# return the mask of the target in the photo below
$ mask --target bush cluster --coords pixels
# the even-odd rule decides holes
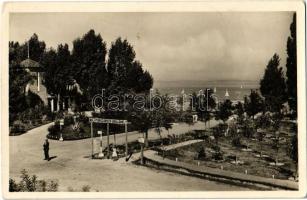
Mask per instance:
[[[20,182],[16,182],[15,180],[10,178],[9,181],[9,191],[12,192],[54,192],[58,191],[58,184],[57,182],[53,180],[49,181],[43,180],[39,180],[36,175],[32,175],[31,177],[25,169],[21,171],[21,178]]]

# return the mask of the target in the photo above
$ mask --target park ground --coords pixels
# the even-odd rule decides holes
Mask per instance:
[[[105,160],[94,160],[90,159],[91,151],[91,139],[86,139],[74,141],[65,141],[49,140],[50,144],[50,156],[55,158],[49,161],[43,160],[43,143],[48,131],[49,124],[31,130],[27,133],[19,136],[10,136],[10,144],[9,162],[10,178],[19,179],[21,169],[26,169],[30,175],[35,174],[39,179],[52,180],[57,180],[59,184],[59,191],[81,191],[83,186],[89,185],[92,191],[98,191],[102,192],[107,191],[212,191],[221,190],[225,191],[230,190],[247,190],[247,188],[186,176],[135,165],[122,159],[116,161],[104,159]],[[182,134],[194,129],[205,129],[204,123],[199,122],[191,126],[184,124],[177,124],[170,130],[170,134]],[[129,132],[128,140],[133,141],[142,135],[137,132]],[[125,139],[125,134],[117,134],[117,144],[124,143]],[[149,139],[155,139],[160,137],[153,131],[149,133]],[[217,121],[212,121],[211,126],[215,125]],[[106,145],[106,138],[103,137],[104,145]],[[163,136],[167,135],[167,131],[163,131]]]

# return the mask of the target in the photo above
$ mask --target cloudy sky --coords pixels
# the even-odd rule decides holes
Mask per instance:
[[[155,80],[160,81],[169,80],[173,81],[180,80],[259,80],[262,76],[266,65],[271,56],[276,52],[281,56],[281,64],[285,66],[286,56],[286,44],[293,13],[289,12],[237,13],[213,12],[215,13],[48,13],[10,14],[10,40],[24,42],[34,33],[38,34],[40,40],[44,40],[48,47],[55,47],[61,43],[68,43],[71,49],[73,40],[85,34],[88,30],[93,29],[107,42],[108,47],[118,37],[126,38],[134,47],[137,59],[141,61],[146,69],[153,75]]]

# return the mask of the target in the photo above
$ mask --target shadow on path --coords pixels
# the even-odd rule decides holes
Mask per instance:
[[[52,160],[53,159],[58,157],[56,156],[52,156],[50,157],[49,157],[48,161]]]

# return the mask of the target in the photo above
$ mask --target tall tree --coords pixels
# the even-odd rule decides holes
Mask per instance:
[[[287,74],[287,83],[288,101],[290,108],[294,111],[295,115],[297,111],[297,51],[296,47],[297,47],[296,41],[297,43],[296,36],[296,15],[294,12],[293,19],[293,20],[290,26],[290,36],[288,37],[287,46],[287,54],[288,54],[286,66],[287,68],[286,76]]]
[[[161,141],[162,139],[162,144],[163,146],[163,141],[161,131],[162,133],[162,128],[163,128],[168,131],[172,128],[172,124],[174,121],[175,113],[175,108],[172,108],[168,106],[170,101],[171,100],[167,94],[166,94],[162,96],[162,106],[158,109],[154,111],[153,115],[153,126],[160,137]]]
[[[109,56],[107,68],[108,68],[109,75],[111,79],[111,82],[110,89],[116,89],[117,87],[122,88],[128,88],[125,86],[130,86],[134,84],[130,82],[131,81],[127,82],[129,76],[129,72],[132,71],[133,63],[133,62],[135,58],[135,52],[132,46],[132,45],[129,44],[127,40],[122,40],[121,38],[117,38],[115,42],[112,42],[111,47],[109,51]],[[138,70],[138,74],[142,73],[141,70],[140,65],[135,65],[138,69],[134,70],[136,73]]]
[[[24,43],[21,47],[21,55],[22,59],[26,59],[28,56],[29,54],[29,58],[37,62],[40,62],[46,47],[46,45],[44,41],[40,41],[37,34],[35,33],[34,33],[27,42]]]
[[[27,84],[33,80],[33,77],[26,71],[18,65],[10,65],[9,70],[9,119],[10,125],[18,118],[19,114],[25,110],[29,107],[25,94],[25,88]]]
[[[9,44],[9,62],[10,66],[14,66],[13,67],[19,64],[24,58],[22,54],[22,47],[18,42],[10,41]]]
[[[169,95],[164,95],[160,98],[162,98],[161,104],[158,106],[154,106],[155,108],[151,110],[151,106],[149,106],[158,102],[150,101],[150,99],[147,94],[146,102],[143,109],[137,110],[133,110],[133,111],[130,117],[129,117],[133,124],[137,125],[138,130],[143,133],[145,140],[145,146],[148,147],[148,137],[149,129],[153,128],[158,134],[162,140],[162,134],[161,136],[162,128],[168,130],[172,128],[172,122],[174,122],[174,114],[175,108],[171,107],[169,104],[171,100],[168,96]]]
[[[254,90],[251,90],[251,92],[249,96],[249,98],[246,98],[244,104],[245,109],[248,115],[252,117],[254,120],[254,115],[262,111],[263,111],[263,100],[259,94],[258,91]]]
[[[219,110],[217,112],[216,118],[223,121],[225,123],[232,114],[232,102],[228,99],[226,99],[220,106]]]
[[[44,41],[39,41],[37,34],[34,33],[32,37],[30,38],[29,43],[29,54],[30,58],[38,62],[40,62],[42,56],[45,50],[46,45]]]
[[[19,117],[21,112],[25,111],[26,109],[31,108],[38,104],[40,102],[40,98],[35,94],[30,92],[28,96],[25,96],[25,88],[28,83],[32,81],[34,77],[32,75],[19,65],[22,61],[28,57],[28,52],[31,59],[39,62],[45,50],[45,41],[39,41],[37,34],[33,34],[29,40],[25,43],[21,45],[17,42],[10,41],[9,44],[9,100],[10,124]]]
[[[58,81],[55,76],[56,76],[57,72],[59,71],[57,63],[57,54],[55,50],[51,49],[47,50],[42,57],[42,61],[41,63],[44,68],[43,80],[43,84],[44,84],[49,94],[57,94],[57,92],[59,88]]]
[[[40,62],[46,48],[46,45],[44,41],[40,41],[37,34],[34,33],[30,38],[29,40],[22,44],[17,43],[19,42],[10,41],[9,44],[9,60],[11,64],[13,63],[18,64],[22,61],[29,57],[31,59],[37,62]]]
[[[297,127],[297,123],[293,128],[293,130],[292,130],[295,134],[292,136],[290,144],[290,153],[289,151],[291,159],[294,161],[295,165],[295,171],[294,178],[296,179],[298,175],[297,171],[298,169],[298,144]]]
[[[244,107],[242,103],[242,102],[239,101],[235,106],[235,109],[236,113],[239,117],[243,116],[244,112]]]
[[[210,120],[210,114],[209,112],[210,110],[215,108],[216,107],[216,103],[214,97],[212,96],[213,94],[213,90],[209,88],[207,88],[204,90],[204,94],[198,94],[198,95],[194,92],[192,95],[191,101],[190,105],[192,110],[196,111],[199,117],[204,120],[206,121]]]
[[[113,42],[109,51],[109,57],[107,67],[110,80],[109,90],[120,90],[126,92],[130,90],[137,93],[143,92],[148,93],[153,84],[153,79],[149,72],[143,70],[143,66],[140,62],[135,60],[136,55],[132,45],[127,42],[129,41],[119,38],[114,42]]]
[[[82,90],[87,98],[88,102],[95,95],[100,93],[102,88],[106,88],[107,84],[107,80],[106,63],[106,52],[107,54],[106,44],[103,40],[100,34],[96,35],[94,30],[91,30],[84,35],[84,36],[73,41],[72,60],[72,73],[73,77],[77,82],[80,86]]]
[[[66,44],[59,44],[56,52],[54,49],[50,49],[43,54],[41,61],[43,68],[44,66],[43,82],[49,94],[56,96],[57,100],[57,102],[61,102],[63,98],[61,98],[65,93],[66,95],[66,86],[72,75],[71,62],[71,57],[68,45]]]
[[[266,109],[273,112],[279,112],[282,107],[282,105],[285,101],[286,93],[286,87],[285,80],[282,67],[279,67],[280,59],[278,55],[274,54],[273,56],[266,67],[264,75],[260,82],[260,90],[262,95],[265,99]]]

